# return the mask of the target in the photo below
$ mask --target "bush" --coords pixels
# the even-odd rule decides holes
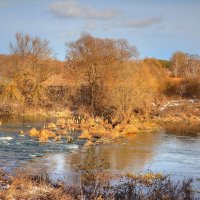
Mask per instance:
[[[172,181],[170,177],[159,174],[147,173],[148,174],[139,175],[127,174],[122,176],[122,178],[115,179],[115,185],[110,183],[110,177],[105,175],[100,168],[93,168],[99,164],[93,161],[88,169],[82,168],[78,166],[81,171],[81,186],[70,186],[61,181],[52,181],[46,173],[36,174],[30,171],[18,173],[18,175],[9,179],[10,181],[6,182],[5,176],[10,176],[1,172],[0,181],[1,185],[4,184],[4,189],[0,188],[0,198],[7,200],[13,199],[18,200],[24,199],[37,200],[67,200],[78,199],[93,200],[102,199],[119,200],[123,199],[130,200],[128,199],[141,200],[178,200],[191,200],[195,199],[192,190],[192,180],[185,180],[176,182]]]
[[[200,79],[198,78],[186,78],[188,79],[180,78],[171,78],[173,79],[169,79],[167,85],[166,84],[165,94],[168,96],[177,96],[191,98],[199,98],[200,96]]]

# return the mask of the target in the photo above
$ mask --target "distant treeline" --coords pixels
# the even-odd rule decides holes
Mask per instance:
[[[102,116],[106,118],[113,118],[119,121],[128,121],[132,115],[139,114],[147,116],[153,112],[153,108],[163,99],[171,96],[188,97],[200,97],[200,59],[198,55],[192,55],[181,52],[175,52],[170,60],[164,60],[152,58],[139,59],[139,53],[136,47],[131,45],[124,39],[117,40],[96,38],[87,33],[83,33],[78,40],[66,44],[67,49],[65,62],[56,60],[47,40],[43,40],[38,37],[32,37],[28,34],[16,33],[16,42],[9,45],[10,55],[0,55],[0,109],[6,106],[10,107],[15,106],[15,111],[23,112],[23,108],[28,107],[40,107],[50,109],[67,108],[82,113],[86,113],[93,116]]]

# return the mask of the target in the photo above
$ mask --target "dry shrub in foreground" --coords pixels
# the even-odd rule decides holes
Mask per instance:
[[[0,189],[0,199],[11,200],[11,199],[20,200],[26,199],[33,200],[69,200],[73,199],[77,200],[81,199],[88,200],[119,200],[123,199],[128,200],[132,199],[137,200],[184,200],[191,200],[195,199],[192,190],[192,180],[187,180],[176,182],[172,181],[169,176],[165,176],[158,174],[149,173],[142,175],[138,175],[128,174],[124,175],[120,178],[112,179],[112,180],[108,177],[99,169],[94,169],[95,162],[92,161],[89,169],[84,169],[79,166],[79,171],[81,168],[81,177],[80,186],[71,186],[67,185],[60,181],[52,181],[47,174],[43,173],[40,175],[35,175],[24,173],[20,173],[15,177],[13,177],[9,187],[4,190]]]
[[[28,200],[26,199],[33,200],[68,200],[75,199],[70,196],[70,194],[64,192],[63,189],[62,185],[58,186],[58,182],[57,184],[53,184],[50,179],[48,175],[44,173],[40,175],[33,175],[21,172],[15,177],[13,177],[13,179],[10,185],[7,190],[4,190],[0,191],[0,199],[11,200],[11,199],[20,200]]]

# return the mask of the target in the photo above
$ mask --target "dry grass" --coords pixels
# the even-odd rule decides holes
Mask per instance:
[[[81,173],[80,182],[81,180],[81,186],[69,186],[60,181],[52,181],[46,173],[36,174],[30,171],[18,173],[15,177],[12,177],[10,182],[7,183],[8,187],[5,189],[0,188],[0,199],[5,200],[83,200],[119,200],[123,199],[130,200],[128,199],[141,200],[195,200],[192,190],[192,180],[187,180],[176,182],[172,181],[169,176],[151,173],[143,174],[126,174],[116,180],[117,184],[116,185],[110,184],[111,177],[105,175],[99,167],[94,171],[94,166],[98,165],[99,161],[92,161],[86,169],[79,166],[78,167]],[[1,183],[3,180],[2,176],[0,176]]]
[[[179,106],[175,106],[167,108],[166,110],[161,113],[161,117],[162,121],[174,123],[175,122],[189,123],[194,125],[196,124],[200,124],[200,103],[194,103],[182,102]]]
[[[56,134],[47,129],[44,129],[40,130],[40,131],[34,128],[32,128],[29,132],[28,134],[32,137],[34,137],[38,138],[40,142],[47,142],[49,138],[54,138],[54,140],[57,136]]]
[[[129,135],[133,135],[145,132],[154,132],[158,130],[159,128],[157,124],[145,120],[141,120],[134,118],[134,121],[133,119],[128,123],[120,123],[116,125],[109,123],[101,118],[97,120],[96,121],[95,119],[91,117],[86,120],[82,120],[80,124],[75,123],[71,120],[67,121],[63,119],[58,119],[58,121],[54,124],[55,123],[50,123],[46,126],[44,127],[48,127],[45,129],[37,130],[34,128],[30,130],[28,134],[32,137],[34,137],[38,138],[40,142],[47,142],[49,138],[53,138],[55,142],[60,140],[62,136],[64,136],[68,135],[68,132],[72,127],[77,130],[81,130],[81,133],[78,139],[84,139],[89,140],[93,143],[87,143],[87,145],[90,144],[94,144],[107,143],[123,137],[127,137]],[[52,132],[53,129],[56,132]]]
[[[2,199],[9,200],[38,200],[69,200],[74,199],[69,195],[64,193],[61,188],[54,186],[51,182],[47,174],[37,175],[31,175],[29,171],[29,174],[22,172],[15,177],[13,177],[13,179],[8,189],[6,190],[2,190],[0,194],[0,198]]]

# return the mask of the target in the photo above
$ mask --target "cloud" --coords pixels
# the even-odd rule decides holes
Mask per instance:
[[[111,9],[103,10],[96,10],[96,9],[92,7],[79,4],[74,0],[63,0],[50,4],[49,8],[51,12],[55,15],[59,17],[68,18],[76,18],[95,19],[111,19],[117,16],[118,16],[119,12],[115,10]]]
[[[139,19],[127,19],[113,20],[106,22],[103,23],[94,21],[90,21],[83,26],[82,28],[85,30],[98,30],[96,29],[107,31],[115,29],[129,28],[130,29],[141,29],[146,28],[152,26],[156,24],[159,24],[158,28],[161,29],[161,28],[164,29],[165,27],[161,24],[162,20],[162,17],[149,17],[151,18]]]
[[[98,29],[98,26],[96,22],[92,21],[91,21],[87,23],[83,26],[83,29],[88,30],[94,30]]]
[[[122,24],[123,27],[132,28],[143,28],[151,26],[155,24],[158,24],[162,21],[162,17],[158,16],[160,17],[153,17],[142,19],[134,19],[124,20],[124,22]]]

